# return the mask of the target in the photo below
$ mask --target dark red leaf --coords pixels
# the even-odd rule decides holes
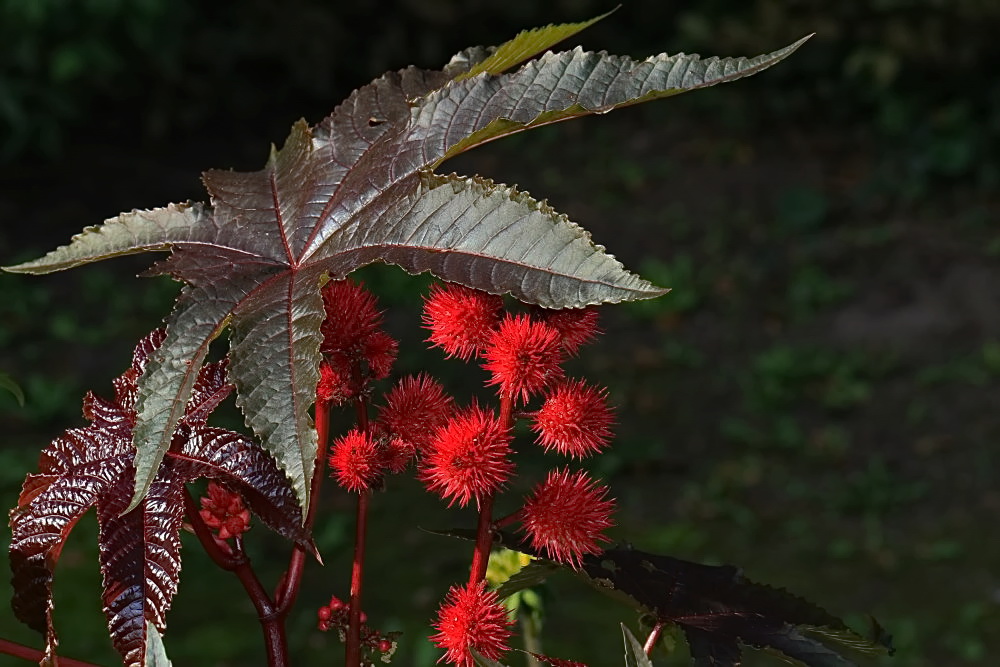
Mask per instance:
[[[103,580],[103,604],[112,641],[127,665],[143,664],[146,641],[146,620],[151,621],[160,631],[166,627],[165,614],[177,589],[181,565],[179,533],[183,516],[183,505],[180,500],[185,481],[184,477],[175,475],[170,462],[166,462],[151,487],[148,496],[139,508],[119,516],[128,505],[129,495],[125,493],[98,503],[99,543],[99,557]]]
[[[853,634],[843,621],[810,602],[784,591],[747,580],[737,568],[730,566],[710,566],[627,548],[610,549],[584,559],[583,571],[597,586],[626,594],[642,609],[654,615],[658,621],[676,623],[686,634],[696,666],[737,666],[741,659],[741,645],[772,649],[812,667],[847,667],[853,663],[808,634],[808,628],[824,628],[827,639],[845,638],[852,647],[877,652],[880,648]]]
[[[892,653],[891,638],[875,623],[870,638],[855,633],[841,620],[816,605],[786,591],[747,580],[739,569],[728,565],[710,566],[641,551],[625,546],[585,555],[578,573],[600,590],[630,602],[635,607],[660,622],[677,624],[688,639],[694,664],[699,667],[734,667],[740,664],[743,645],[773,650],[812,667],[845,667],[855,664],[819,639],[862,653]],[[516,575],[498,591],[504,596],[539,583],[560,564],[551,562],[545,567],[528,566],[523,577]],[[545,560],[545,556],[517,537],[500,532],[495,538],[498,544]],[[452,536],[474,539],[475,531],[461,529],[444,532]]]
[[[52,576],[64,542],[77,521],[92,505],[97,507],[104,608],[112,641],[126,665],[143,665],[148,620],[161,632],[181,573],[179,532],[183,516],[183,485],[199,477],[219,478],[239,491],[250,507],[273,529],[315,551],[302,525],[301,514],[290,483],[266,451],[239,434],[205,426],[207,416],[229,392],[224,363],[206,364],[197,378],[189,407],[175,435],[176,448],[159,468],[147,495],[137,508],[123,515],[132,495],[135,472],[132,433],[135,423],[136,380],[164,337],[156,331],[138,343],[131,368],[115,381],[115,402],[88,393],[84,400],[84,416],[93,423],[88,427],[69,430],[42,451],[37,474],[28,475],[10,521],[13,533],[10,554],[14,593],[11,604],[18,619],[45,635],[50,654],[57,640],[52,623]]]
[[[203,477],[221,481],[240,494],[253,513],[274,531],[306,547],[309,552],[316,556],[315,547],[303,526],[301,509],[287,478],[270,455],[255,443],[239,434],[221,429],[206,427],[192,432],[180,452],[168,452],[167,458],[174,461],[187,479]]]

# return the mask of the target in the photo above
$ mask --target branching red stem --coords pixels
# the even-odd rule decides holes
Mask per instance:
[[[493,540],[492,513],[494,494],[491,493],[479,502],[479,515],[476,540],[470,572],[469,583],[470,587],[485,578]]]
[[[504,528],[523,519],[524,513],[523,508],[522,508],[494,521],[492,525],[492,530],[496,531]]]
[[[44,652],[18,643],[3,639],[0,639],[0,654],[4,654],[9,655],[38,663],[44,656]],[[93,663],[62,657],[57,660],[60,667],[99,667]]]

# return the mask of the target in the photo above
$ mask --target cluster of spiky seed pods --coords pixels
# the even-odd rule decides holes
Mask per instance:
[[[570,465],[555,468],[531,490],[517,511],[499,519],[491,516],[493,499],[516,476],[514,426],[516,419],[527,419],[537,445],[547,452],[578,460],[602,451],[610,442],[613,417],[604,390],[564,374],[564,362],[598,334],[596,309],[506,312],[503,298],[452,284],[434,285],[424,301],[423,325],[429,333],[428,342],[451,358],[479,363],[486,373],[485,384],[496,392],[497,408],[474,402],[460,407],[439,382],[427,374],[404,377],[385,393],[375,419],[362,418],[354,429],[334,440],[327,455],[331,476],[347,491],[363,494],[382,487],[387,474],[404,472],[412,463],[426,489],[452,505],[465,506],[475,503],[489,531],[517,524],[532,548],[551,559],[578,568],[584,554],[599,552],[615,506],[605,486]],[[321,375],[316,396],[330,405],[369,403],[372,381],[389,376],[399,344],[382,330],[382,315],[372,294],[360,284],[343,280],[330,282],[322,289],[328,316],[323,326]],[[494,660],[506,653],[513,626],[504,605],[483,581],[482,554],[476,554],[469,584],[452,587],[440,608],[432,640],[445,651],[443,661],[465,667],[473,664],[473,651]],[[320,608],[320,628],[347,626],[347,602]],[[387,640],[368,646],[378,635],[366,627],[362,642],[369,649],[380,650]]]

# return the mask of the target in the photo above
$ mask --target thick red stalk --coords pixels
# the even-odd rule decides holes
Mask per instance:
[[[360,667],[361,640],[360,642],[363,573],[365,554],[368,510],[371,492],[367,490],[359,493],[357,504],[355,546],[351,577],[349,620],[345,654],[345,667]],[[369,428],[367,399],[361,398],[356,402],[357,428],[361,431],[367,433]]]
[[[479,515],[476,540],[470,572],[469,583],[470,588],[475,584],[485,578],[493,540],[492,517],[494,494],[492,493],[479,501]]]
[[[363,491],[358,494],[354,559],[352,565],[348,634],[345,660],[347,667],[359,667],[361,643],[360,639],[362,590],[368,510],[371,491]]]
[[[492,521],[493,504],[495,494],[491,493],[479,500],[479,515],[476,540],[470,573],[469,586],[472,586],[485,578],[493,542],[494,528]],[[513,415],[513,398],[501,392],[500,399],[500,421],[503,429],[508,431],[512,427]]]
[[[38,663],[44,656],[44,652],[38,649],[36,649],[4,639],[0,639],[0,654],[10,655],[19,658]],[[99,667],[93,663],[62,657],[58,658],[59,667]]]

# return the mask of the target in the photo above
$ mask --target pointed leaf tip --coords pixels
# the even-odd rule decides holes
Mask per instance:
[[[0,373],[0,388],[11,394],[17,402],[19,406],[23,408],[25,404],[25,396],[20,386],[7,373]]]
[[[617,11],[617,7],[610,11],[589,20],[577,23],[555,24],[522,31],[512,39],[497,47],[490,56],[474,66],[468,71],[455,77],[456,82],[482,73],[497,74],[523,62],[548,49],[552,46],[580,32]]]
[[[2,267],[4,271],[15,273],[46,274],[114,257],[151,251],[167,251],[176,243],[201,240],[206,234],[206,230],[198,229],[206,214],[201,203],[187,203],[170,204],[160,208],[127,212],[106,220],[102,225],[85,227],[83,231],[73,236],[69,244],[56,248],[40,258],[15,265]]]
[[[428,271],[443,279],[495,294],[509,293],[521,301],[551,308],[570,308],[656,297],[665,291],[627,271],[619,261],[593,242],[588,232],[546,204],[517,189],[482,178],[434,174],[426,170],[420,174],[417,191],[403,199],[391,214],[396,222],[383,242],[382,260],[397,264],[413,274]]]
[[[623,635],[625,647],[625,667],[653,667],[652,661],[646,654],[643,646],[625,624],[621,623],[620,625]]]
[[[167,656],[162,638],[155,625],[147,620],[146,625],[146,638],[144,667],[172,667],[172,663]]]
[[[702,57],[698,54],[662,53],[638,61],[627,57],[575,49],[562,52],[546,52],[517,70],[493,76],[451,81],[418,101],[414,110],[414,137],[421,136],[426,145],[445,150],[435,155],[427,154],[435,168],[442,161],[474,147],[506,135],[581,116],[599,113],[732,81],[761,72],[786,58],[809,39],[811,35],[773,52],[752,57]]]

